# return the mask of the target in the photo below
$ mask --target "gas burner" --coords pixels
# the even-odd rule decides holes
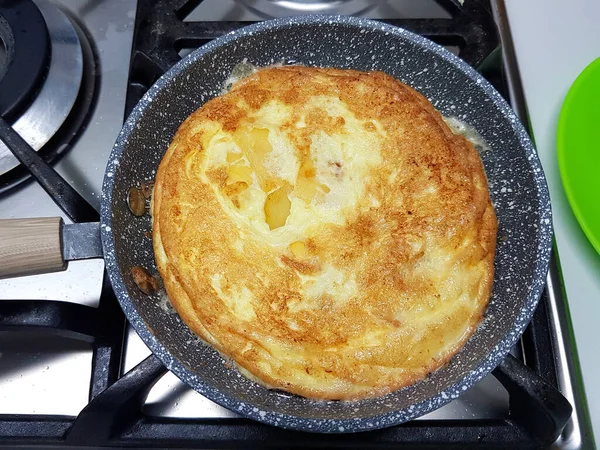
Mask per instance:
[[[87,116],[94,96],[94,57],[90,44],[79,26],[57,7],[46,0],[18,0],[0,5],[0,45],[3,49],[0,53],[0,115],[11,123],[13,128],[49,163],[71,146],[76,135]],[[29,176],[27,172],[4,144],[0,140],[0,193],[12,187]]]
[[[256,14],[265,18],[271,18],[299,14],[313,14],[317,13],[346,15],[361,14],[375,7],[381,0],[275,0],[237,0],[243,5]]]
[[[0,58],[0,115],[9,120],[17,116],[30,102],[37,90],[36,88],[46,77],[50,52],[50,47],[48,31],[42,15],[34,3],[29,0],[3,3],[0,7],[0,39],[2,50]]]

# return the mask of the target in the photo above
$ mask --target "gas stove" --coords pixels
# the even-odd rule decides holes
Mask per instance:
[[[405,444],[413,448],[551,448],[570,449],[589,448],[589,423],[562,291],[557,261],[553,260],[539,307],[519,346],[495,372],[453,402],[413,422],[389,429],[350,435],[327,436],[279,430],[244,419],[201,396],[164,369],[126,322],[107,281],[102,260],[73,261],[65,272],[0,280],[0,446],[108,446],[205,448],[243,446],[308,446],[373,447]],[[252,22],[278,16],[323,12],[361,15],[397,25],[435,40],[477,68],[511,103],[523,121],[527,119],[502,2],[405,1],[373,2],[364,0],[328,1],[206,0],[107,0],[100,2],[78,2],[66,0],[34,0],[39,9],[30,14],[44,21],[47,31],[38,31],[40,72],[4,119],[97,211],[105,165],[123,121],[151,84],[188,52],[214,38]],[[21,163],[0,142],[0,218],[62,216],[67,224],[71,221]],[[558,388],[574,408],[565,426],[541,392],[535,392],[525,379],[517,379],[524,363],[551,387]],[[3,42],[0,63],[11,56],[10,42]]]

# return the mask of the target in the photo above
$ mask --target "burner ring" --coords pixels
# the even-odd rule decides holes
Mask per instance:
[[[51,46],[51,63],[45,80],[37,95],[28,108],[11,126],[36,150],[41,149],[62,126],[74,105],[79,93],[83,75],[84,62],[80,38],[70,19],[59,9],[45,0],[36,0],[39,10],[43,16],[47,25]],[[0,176],[19,165],[18,161],[0,140]]]
[[[31,0],[14,0],[0,3],[0,38],[3,42],[5,67],[3,75],[0,79],[0,116],[9,120],[14,119],[29,103],[37,92],[40,84],[47,72],[50,55],[50,46],[49,35],[45,20],[35,3]]]
[[[238,0],[241,4],[254,13],[265,18],[270,18],[287,16],[291,14],[329,14],[350,15],[363,13],[375,7],[377,2],[372,0]]]

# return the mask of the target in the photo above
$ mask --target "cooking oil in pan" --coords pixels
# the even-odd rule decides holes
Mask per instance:
[[[301,63],[291,58],[282,58],[279,62],[262,67],[258,67],[248,61],[245,57],[241,62],[234,66],[230,74],[224,82],[222,94],[228,92],[235,83],[253,74],[261,68],[272,67],[279,67],[287,65],[302,65]]]
[[[461,135],[467,140],[472,143],[475,148],[480,154],[490,150],[490,148],[481,135],[476,130],[474,127],[462,121],[455,117],[446,116],[442,116],[446,124],[447,124],[454,134]]]

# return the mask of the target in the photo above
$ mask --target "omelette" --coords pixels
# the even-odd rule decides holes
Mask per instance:
[[[237,365],[242,374],[266,386],[310,398],[350,400],[380,396],[414,383],[446,363],[457,353],[479,324],[491,295],[497,224],[481,159],[473,145],[461,135],[454,133],[427,99],[413,89],[384,73],[294,66],[264,68],[234,83],[229,91],[207,102],[181,124],[157,171],[152,201],[153,243],[157,265],[171,303],[193,332]]]

